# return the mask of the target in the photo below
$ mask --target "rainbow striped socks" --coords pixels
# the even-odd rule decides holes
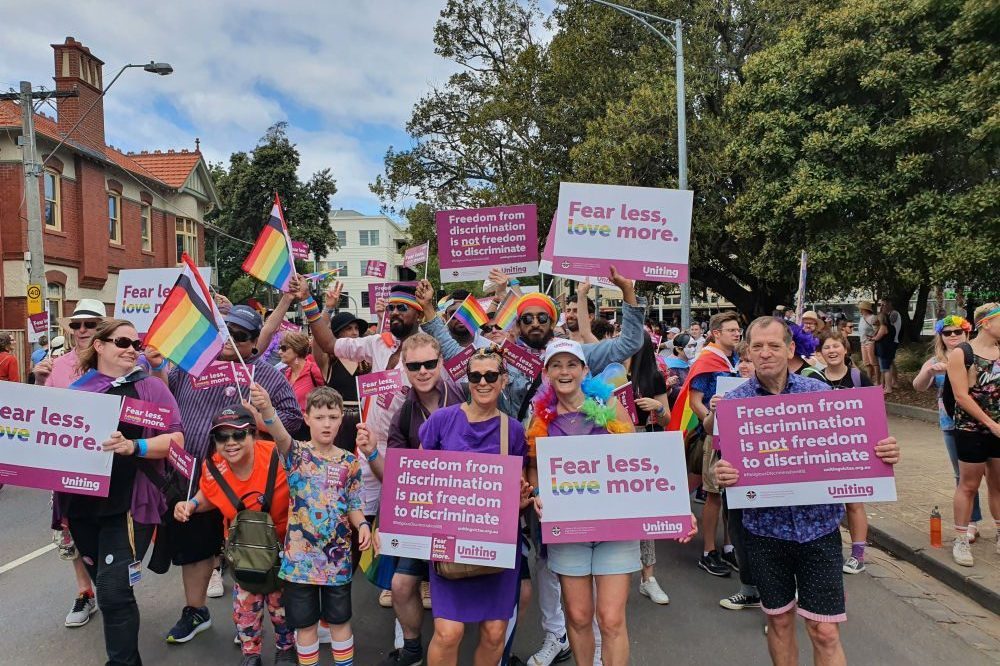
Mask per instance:
[[[298,662],[300,666],[316,666],[319,661],[319,644],[318,641],[310,645],[304,645],[300,643],[295,644],[298,657]]]
[[[353,666],[354,662],[354,640],[352,636],[344,641],[332,641],[332,651],[335,666]]]

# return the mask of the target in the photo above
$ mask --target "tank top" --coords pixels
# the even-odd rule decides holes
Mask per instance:
[[[1000,420],[1000,360],[993,360],[984,358],[974,353],[972,367],[975,368],[976,380],[970,384],[969,391],[970,396],[993,420]],[[955,429],[959,430],[986,434],[990,432],[988,428],[966,412],[956,402],[955,411]]]

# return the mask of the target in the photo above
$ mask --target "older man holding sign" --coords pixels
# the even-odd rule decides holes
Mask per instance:
[[[804,617],[814,650],[816,664],[826,666],[847,664],[837,624],[846,620],[839,525],[844,515],[843,503],[817,503],[816,498],[799,497],[790,489],[782,506],[777,501],[765,508],[744,510],[742,518],[748,533],[748,560],[760,595],[762,608],[768,616],[768,644],[772,661],[776,666],[796,665],[798,652],[795,634],[795,611]],[[740,469],[730,460],[742,450],[740,442],[732,443],[733,409],[742,405],[744,409],[762,408],[762,413],[795,412],[787,406],[797,404],[798,399],[790,395],[828,391],[829,386],[822,382],[788,372],[788,361],[796,354],[791,332],[786,323],[776,317],[760,317],[750,324],[747,331],[750,358],[756,373],[738,388],[728,393],[718,406],[723,456],[714,469],[720,487],[730,488],[740,483]],[[856,458],[863,452],[889,466],[899,461],[899,449],[894,437],[882,436],[885,430],[873,425],[870,435],[879,432],[877,443],[857,447]],[[793,447],[779,443],[764,452],[783,455]],[[734,406],[726,402],[742,398]],[[781,401],[767,396],[784,396]]]

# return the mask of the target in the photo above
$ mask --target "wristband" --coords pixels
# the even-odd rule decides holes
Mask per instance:
[[[374,461],[378,456],[379,455],[379,451],[376,447],[373,452],[370,455],[366,456],[367,460],[370,462]]]
[[[193,504],[195,509],[197,509],[200,505],[200,503],[196,498],[192,497],[189,501]]]
[[[666,411],[665,407],[661,404],[656,413],[659,415],[663,415]]]
[[[531,497],[538,497],[540,494],[540,489],[536,487],[536,488],[533,489],[531,493]]]
[[[319,306],[311,296],[308,296],[300,302],[306,320],[311,324],[322,318],[322,312]]]
[[[163,370],[167,365],[169,361],[165,356],[162,361],[157,367],[150,366],[153,372],[158,372]]]
[[[512,278],[508,280],[508,285],[514,287],[516,287],[520,285],[520,281],[516,278]]]
[[[264,424],[269,426],[275,424],[277,420],[277,414],[275,413],[274,417],[269,418],[261,417]]]
[[[358,529],[359,531],[362,526],[367,526],[371,531],[371,526],[369,522],[366,520],[364,520],[359,523],[357,530]]]
[[[133,455],[137,455],[139,457],[145,457],[148,451],[148,444],[146,439],[142,438],[133,441],[135,447]]]

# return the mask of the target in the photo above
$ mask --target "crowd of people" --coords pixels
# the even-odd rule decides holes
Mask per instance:
[[[439,295],[426,279],[414,286],[396,285],[377,308],[387,327],[370,332],[368,322],[338,308],[341,285],[333,283],[320,305],[305,278],[297,277],[270,314],[217,297],[227,330],[219,361],[245,363],[251,376],[243,383],[205,387],[143,343],[131,322],[108,317],[103,302],[83,299],[65,323],[70,349],[40,353],[31,369],[31,381],[49,386],[132,397],[169,408],[176,417],[163,432],[121,422],[102,446],[114,454],[108,498],[54,494],[52,527],[60,558],[71,563],[78,591],[65,626],[80,627],[101,610],[108,665],[139,665],[139,611],[129,574],[156,538],[147,568],[157,573],[180,567],[179,619],[163,638],[182,645],[213,625],[206,598],[224,595],[223,554],[251,532],[250,513],[274,543],[276,565],[251,576],[248,568],[233,568],[233,624],[243,666],[262,665],[264,615],[273,625],[275,664],[317,664],[321,643],[329,643],[337,666],[354,664],[351,589],[364,552],[380,546],[376,525],[387,449],[419,449],[522,456],[525,466],[516,501],[520,509],[519,557],[515,568],[463,579],[448,578],[423,559],[397,558],[390,583],[371,591],[396,617],[394,636],[386,636],[385,666],[457,664],[462,639],[477,641],[473,664],[548,666],[574,657],[577,664],[625,665],[629,660],[627,600],[633,584],[654,604],[669,604],[669,595],[657,580],[654,541],[614,541],[542,545],[540,523],[545,510],[538,492],[537,438],[668,430],[684,389],[699,425],[684,438],[691,501],[704,503],[700,521],[680,542],[701,538],[702,552],[691,563],[712,576],[738,575],[739,587],[718,603],[728,610],[759,608],[766,614],[769,650],[774,664],[797,664],[796,615],[803,616],[818,664],[845,664],[837,625],[846,619],[843,575],[864,571],[867,522],[863,503],[738,509],[727,506],[726,492],[740,477],[711,436],[723,376],[746,379],[727,399],[882,385],[889,394],[897,382],[893,363],[900,327],[891,304],[860,303],[860,365],[853,361],[850,324],[806,312],[796,324],[783,309],[751,321],[735,312],[719,313],[684,330],[647,319],[632,282],[612,269],[609,278],[621,291],[623,304],[614,324],[599,316],[584,282],[561,312],[555,300],[493,270],[489,323],[474,332],[451,316],[470,294],[461,290]],[[937,322],[934,352],[913,381],[916,389],[938,391],[942,430],[956,478],[954,560],[971,566],[970,542],[978,536],[978,487],[985,476],[993,519],[1000,518],[1000,304],[978,308],[971,323],[954,315]],[[386,401],[359,401],[356,377],[388,369],[400,369],[406,389]],[[536,596],[545,640],[530,655],[513,654],[513,634]],[[615,362],[625,367],[637,407],[634,422],[598,375]],[[192,488],[163,462],[173,441],[198,461]],[[542,371],[530,377],[507,361],[499,346],[506,341],[539,358]],[[494,321],[496,310],[512,291],[516,301],[517,320],[507,331]],[[899,446],[891,436],[874,446],[875,455],[891,465],[899,460]],[[471,345],[476,349],[456,380],[443,366]],[[843,557],[839,527],[845,518],[851,535],[851,556]],[[300,331],[282,326],[297,303],[304,318]],[[433,615],[433,635],[421,635],[426,610]],[[0,338],[0,370],[11,341]],[[467,623],[479,623],[475,637],[465,637]]]

